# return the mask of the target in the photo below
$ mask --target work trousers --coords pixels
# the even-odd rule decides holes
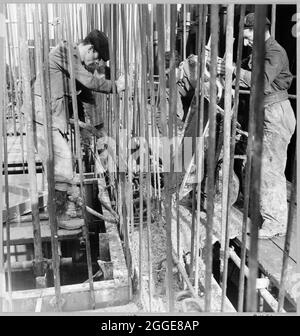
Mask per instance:
[[[72,188],[74,176],[72,157],[71,149],[70,144],[66,135],[65,135],[59,130],[55,128],[52,128],[53,154],[55,189],[62,191],[67,191]],[[47,167],[47,161],[49,157],[46,146],[45,138],[44,125],[38,124],[36,122],[36,147],[39,155],[43,163],[44,167]]]
[[[264,130],[262,154],[260,208],[261,215],[264,221],[268,221],[275,225],[279,225],[281,227],[285,227],[287,223],[287,195],[285,171],[287,156],[287,148],[295,129],[296,121],[289,99],[283,101],[269,104],[265,106],[264,126]]]

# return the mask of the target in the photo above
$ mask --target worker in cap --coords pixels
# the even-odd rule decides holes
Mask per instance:
[[[253,45],[254,31],[255,16],[254,13],[250,13],[246,15],[244,21],[244,45],[252,48]],[[270,35],[269,31],[271,24],[268,18],[267,17],[265,22],[266,32],[267,36],[266,34],[267,39],[268,39]]]
[[[289,68],[289,62],[286,51],[270,34],[270,22],[266,17],[265,32],[265,54],[264,87],[264,131],[262,149],[261,183],[260,202],[261,224],[259,231],[259,238],[265,239],[286,234],[288,208],[287,207],[287,193],[286,186],[285,169],[287,157],[287,148],[295,129],[296,121],[295,116],[288,97],[288,91],[292,82],[292,75]],[[252,48],[254,43],[254,31],[255,17],[254,13],[250,13],[245,16],[243,33],[244,37],[244,45]],[[241,70],[239,85],[250,88],[251,84],[252,53],[246,62],[241,62],[246,65]]]
[[[81,109],[85,115],[91,119],[88,115],[95,103],[92,91],[107,93],[113,93],[115,84],[117,94],[125,89],[125,84],[124,75],[117,79],[114,84],[96,69],[100,62],[105,62],[109,60],[109,42],[107,36],[102,32],[98,30],[93,30],[86,36],[84,40],[76,44],[72,44],[72,59],[69,58],[68,50],[70,41],[62,41],[50,51],[49,56],[50,82],[50,91],[51,95],[50,100],[52,119],[52,132],[54,163],[54,176],[58,224],[61,228],[70,229],[77,229],[77,225],[69,225],[69,219],[78,215],[75,205],[71,200],[77,199],[79,189],[75,186],[79,183],[73,168],[75,164],[72,160],[69,131],[69,118],[72,114],[72,110],[70,111],[72,96],[70,77],[70,68],[71,62],[73,63],[76,86],[77,98],[79,113]],[[41,96],[41,81],[39,73],[34,84],[34,101],[35,105],[34,120],[37,137],[37,151],[45,166],[47,161],[47,153],[44,130],[43,108]]]

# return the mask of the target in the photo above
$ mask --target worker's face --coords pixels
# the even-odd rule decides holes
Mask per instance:
[[[244,41],[244,46],[249,46],[251,49],[253,46],[254,33],[253,29],[244,29],[243,33]]]
[[[95,51],[93,46],[92,45],[88,47],[84,56],[84,60],[83,61],[87,67],[88,66],[92,65],[100,60],[98,58],[99,56],[99,55],[97,51]]]

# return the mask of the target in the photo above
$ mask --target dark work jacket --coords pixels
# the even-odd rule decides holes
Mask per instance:
[[[68,113],[67,114],[69,102],[72,96],[70,77],[70,61],[68,55],[68,42],[62,40],[56,47],[52,49],[49,55],[50,84],[51,98],[52,122],[52,127],[58,129],[63,133],[67,133]],[[82,101],[83,104],[92,105],[94,101],[91,91],[95,91],[105,93],[112,93],[112,81],[105,79],[105,76],[96,76],[89,72],[82,63],[77,45],[74,45],[73,50],[73,55],[74,73],[76,81],[77,98]],[[41,101],[41,95],[40,76],[38,75],[34,84],[35,106],[35,111],[34,120],[39,123],[44,124]]]
[[[265,60],[264,83],[265,81],[264,89],[265,101],[273,97],[275,101],[277,97],[284,97],[284,99],[279,99],[282,100],[287,99],[287,90],[290,88],[292,80],[292,75],[289,69],[289,61],[285,50],[274,38],[270,37],[265,44]],[[240,81],[242,86],[251,87],[251,71],[243,69],[241,69],[241,74]],[[248,66],[251,70],[252,66],[252,57],[249,58]]]

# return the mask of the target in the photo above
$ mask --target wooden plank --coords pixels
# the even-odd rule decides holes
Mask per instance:
[[[49,288],[20,291],[13,292],[14,312],[34,312],[36,308],[38,299],[42,298],[43,302],[41,308],[41,312],[54,312],[55,310],[53,304],[52,304],[55,297],[55,291],[53,286]],[[128,303],[130,299],[128,295],[128,284],[115,280],[109,280],[107,281],[102,281],[94,282],[95,297],[96,308],[103,308],[113,306],[124,305]],[[61,296],[63,301],[62,310],[65,312],[78,311],[82,311],[90,309],[90,305],[89,284],[87,283],[80,284],[61,286]]]
[[[101,313],[112,314],[116,313],[118,314],[122,313],[122,315],[132,315],[133,313],[137,313],[140,311],[137,305],[136,304],[131,302],[132,303],[130,303],[126,305],[110,307],[99,309],[84,311],[84,313],[92,313],[97,314]]]
[[[180,227],[180,256],[187,252],[191,250],[191,229],[192,215],[188,209],[181,205],[179,205]],[[211,280],[211,312],[217,312],[221,311],[221,307],[222,291],[219,285],[212,275]],[[177,213],[175,205],[175,196],[173,196],[172,219],[172,245],[177,247]],[[200,246],[203,248],[204,244],[205,233],[205,223],[203,220],[203,216],[201,216],[201,223],[199,233]],[[234,312],[236,311],[230,301],[226,297],[224,307],[224,312]],[[199,280],[202,285],[202,287],[205,282],[205,274],[203,271],[204,265],[203,261],[199,261],[201,262],[199,269],[200,271]]]
[[[17,203],[9,207],[9,219],[12,219],[18,216],[31,212],[31,200],[29,199],[20,202],[20,197],[23,197],[19,195],[15,196],[15,202],[17,202]],[[48,192],[41,192],[38,199],[39,203],[39,208],[43,208],[47,205],[48,197]],[[6,214],[7,210],[3,208],[2,215],[3,213],[3,218],[6,218]]]
[[[8,164],[13,164],[18,163],[22,164],[22,149],[20,143],[20,138],[19,136],[13,137],[9,136],[7,137],[8,143]],[[37,152],[35,155],[35,162],[41,164],[41,160],[38,155]],[[25,147],[24,150],[24,157],[27,158],[27,152]],[[24,143],[26,140],[26,136],[24,136]]]
[[[270,280],[278,289],[280,285],[281,272],[283,257],[283,251],[270,239],[263,240],[261,238],[258,242],[258,262],[259,268]],[[296,305],[296,298],[293,294],[293,289],[295,282],[293,279],[297,271],[297,265],[295,261],[291,258],[289,258],[288,265],[288,272],[286,288],[286,296],[292,303]],[[247,251],[247,255],[249,252],[249,245],[250,239],[248,236],[246,241]],[[240,247],[241,241],[241,237],[237,237],[235,241]]]
[[[15,223],[10,225],[11,234],[10,239],[11,243],[16,245],[21,244],[33,243],[33,237],[32,222],[27,223]],[[58,229],[58,240],[75,239],[81,235],[82,229],[72,230]],[[50,241],[51,237],[51,234],[49,220],[42,220],[40,224],[41,226],[41,235],[42,241]],[[76,218],[71,220],[70,219],[70,223],[82,223],[83,219]],[[4,243],[6,240],[6,235],[4,231]]]
[[[116,224],[106,221],[104,223],[105,225],[106,233],[100,235],[108,240],[110,259],[113,264],[113,275],[114,279],[122,279],[128,281],[128,270],[126,266],[126,262],[120,238]],[[99,194],[99,198],[109,205],[111,204],[108,193],[106,188],[106,184],[105,179],[102,177],[98,179]],[[110,219],[114,219],[111,213],[104,207],[102,207],[102,212],[105,217]]]
[[[290,253],[289,255],[292,260],[296,263],[297,263],[297,246],[296,242],[297,236],[295,232],[293,232],[292,235],[291,240]],[[283,251],[284,251],[285,237],[286,236],[281,236],[283,237],[275,237],[270,240],[279,248]]]
[[[296,229],[297,225],[297,216],[294,216],[293,220],[293,224],[291,240],[290,249],[290,258],[293,259],[294,262],[297,262],[297,241],[296,243],[297,235]],[[281,236],[283,237],[275,237],[270,240],[276,245],[284,252],[285,236]],[[290,195],[288,193],[288,201],[289,199]],[[288,183],[287,181],[287,187],[288,185],[289,181]],[[289,203],[288,206],[289,208]]]

